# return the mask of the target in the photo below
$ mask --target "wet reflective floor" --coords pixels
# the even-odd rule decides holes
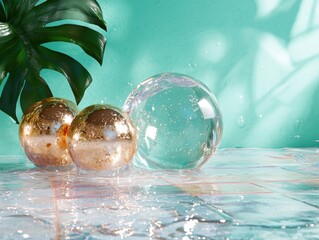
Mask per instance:
[[[180,239],[184,240],[193,239],[319,239],[319,149],[221,149],[215,157],[200,170],[187,172],[163,171],[153,172],[133,169],[122,172],[116,176],[100,175],[90,173],[80,174],[73,170],[59,172],[31,169],[26,165],[17,165],[0,172],[0,229],[1,239]]]

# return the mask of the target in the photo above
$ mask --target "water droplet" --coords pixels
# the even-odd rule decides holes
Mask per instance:
[[[107,98],[105,97],[106,98],[102,99],[100,103],[103,104],[107,104],[108,102]]]
[[[299,119],[295,121],[294,126],[295,131],[299,131],[301,126],[302,126],[302,122],[304,122],[300,119]]]
[[[240,94],[239,97],[241,103],[245,102],[244,101],[244,95]]]
[[[194,69],[197,68],[197,64],[193,62],[189,64],[189,67]]]
[[[246,123],[246,120],[243,115],[241,115],[238,120],[237,122],[237,126],[241,128],[244,128]]]

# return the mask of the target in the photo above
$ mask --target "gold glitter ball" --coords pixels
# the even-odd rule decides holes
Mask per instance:
[[[68,137],[68,148],[75,164],[80,168],[86,170],[116,170],[130,163],[137,149],[137,131],[128,115],[124,113],[118,108],[108,105],[93,105],[88,107],[79,113],[71,124],[70,131]]]
[[[71,165],[73,163],[72,159],[67,150],[67,136],[71,123],[78,112],[77,106],[72,102],[64,99],[54,98],[48,98],[34,104],[24,115],[21,122],[19,132],[21,145],[27,157],[38,167],[62,167]]]

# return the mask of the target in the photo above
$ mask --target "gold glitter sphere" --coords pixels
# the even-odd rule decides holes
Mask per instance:
[[[128,115],[124,113],[118,108],[108,105],[92,105],[80,112],[71,124],[68,140],[68,148],[75,164],[80,168],[86,170],[116,170],[130,163],[137,148],[137,131]]]
[[[71,123],[78,112],[77,106],[72,102],[64,99],[54,98],[48,98],[34,104],[24,115],[21,122],[19,131],[20,137],[20,142],[27,157],[38,167],[62,167],[71,165],[73,162],[67,150],[67,136],[69,129]]]

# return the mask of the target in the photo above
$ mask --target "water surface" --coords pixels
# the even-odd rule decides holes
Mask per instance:
[[[319,149],[220,149],[216,156],[198,171],[177,172],[173,171],[158,171],[152,172],[132,169],[113,175],[79,174],[74,170],[59,172],[40,170],[20,165],[0,172],[0,227],[1,239],[184,239],[316,239],[319,234],[319,202],[318,198],[319,190]]]

